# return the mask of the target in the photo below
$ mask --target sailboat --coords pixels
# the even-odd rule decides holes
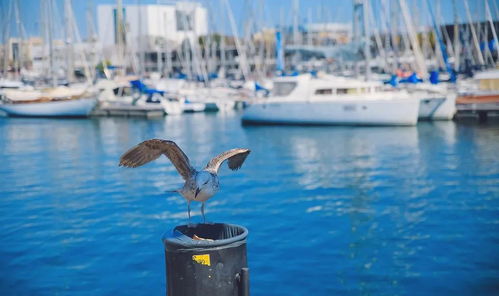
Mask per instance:
[[[51,77],[52,85],[48,87],[36,89],[5,89],[0,92],[0,110],[5,112],[10,116],[39,117],[83,117],[88,116],[97,103],[97,98],[95,90],[86,84],[75,84],[67,86],[57,86],[57,78],[55,73],[53,40],[52,33],[54,25],[52,17],[54,8],[52,1],[42,1],[42,11],[47,24],[45,27],[45,32],[48,38],[49,56],[49,74]],[[65,0],[66,26],[66,40],[68,40],[66,50],[68,57],[72,56],[72,40],[74,40],[74,35],[78,36],[70,1]],[[72,61],[67,60],[67,66],[68,78],[71,78]],[[90,73],[87,68],[87,80]]]
[[[6,112],[9,116],[32,117],[87,117],[98,102],[94,93],[90,92],[83,88],[56,87],[39,90],[5,89],[0,95],[0,110]]]

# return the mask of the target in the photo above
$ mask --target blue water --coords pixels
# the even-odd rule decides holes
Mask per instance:
[[[176,140],[197,167],[203,167],[214,154],[237,146],[253,150],[240,171],[232,172],[224,166],[221,171],[221,192],[207,203],[207,220],[244,225],[249,229],[248,250],[252,295],[499,295],[499,126],[449,122],[421,123],[416,127],[383,128],[323,127],[241,127],[239,114],[190,114],[155,120],[114,118],[67,120],[0,118],[0,295],[165,295],[164,251],[160,238],[164,232],[187,222],[186,203],[181,197],[164,191],[178,188],[183,182],[165,157],[136,170],[117,167],[119,156],[130,147],[146,139],[155,137]],[[194,204],[194,221],[201,221],[199,206]]]

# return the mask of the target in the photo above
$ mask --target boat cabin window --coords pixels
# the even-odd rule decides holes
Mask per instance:
[[[328,95],[333,93],[332,89],[317,89],[315,92],[316,95]]]
[[[273,90],[272,91],[274,96],[286,96],[290,94],[296,87],[297,83],[295,82],[274,82]]]
[[[366,93],[370,90],[367,88],[339,88],[337,89],[337,93],[338,95],[347,94],[353,94]]]
[[[132,95],[132,89],[129,87],[117,87],[119,88],[114,88],[113,91],[116,96],[128,96]]]

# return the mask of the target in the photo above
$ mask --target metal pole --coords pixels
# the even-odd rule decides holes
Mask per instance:
[[[54,61],[54,56],[53,39],[52,35],[53,27],[53,23],[52,19],[53,13],[52,0],[48,0],[46,3],[47,8],[46,6],[47,11],[46,15],[48,26],[48,31],[49,53],[49,64],[51,80],[52,87],[56,87],[57,84],[56,77]]]
[[[484,65],[485,64],[479,45],[479,43],[475,28],[474,27],[469,7],[467,0],[464,0],[464,4],[466,12],[466,13],[471,31],[474,46],[477,53],[478,63],[479,61],[480,65]]]
[[[365,42],[364,47],[365,65],[366,69],[365,76],[366,81],[370,80],[371,76],[371,65],[370,40],[369,19],[369,0],[364,0],[363,6],[363,10],[364,40]]]
[[[456,0],[451,1],[453,5],[454,25],[453,29],[454,31],[454,60],[454,68],[457,72],[459,69],[461,55],[460,57],[460,52],[459,29],[459,23],[457,11]]]
[[[244,266],[241,270],[240,275],[240,290],[239,292],[241,296],[248,296],[250,295],[249,288],[249,268],[245,267]]]
[[[124,68],[124,59],[123,54],[124,50],[123,49],[124,45],[123,36],[123,16],[122,12],[123,12],[122,0],[117,0],[116,23],[117,29],[116,31],[118,35],[116,39],[117,43],[117,50],[118,66],[120,66],[120,70],[119,71],[120,75],[122,75],[127,72]]]

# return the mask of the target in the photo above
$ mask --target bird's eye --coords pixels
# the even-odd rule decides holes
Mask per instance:
[[[207,180],[203,185],[205,185],[209,182]]]

